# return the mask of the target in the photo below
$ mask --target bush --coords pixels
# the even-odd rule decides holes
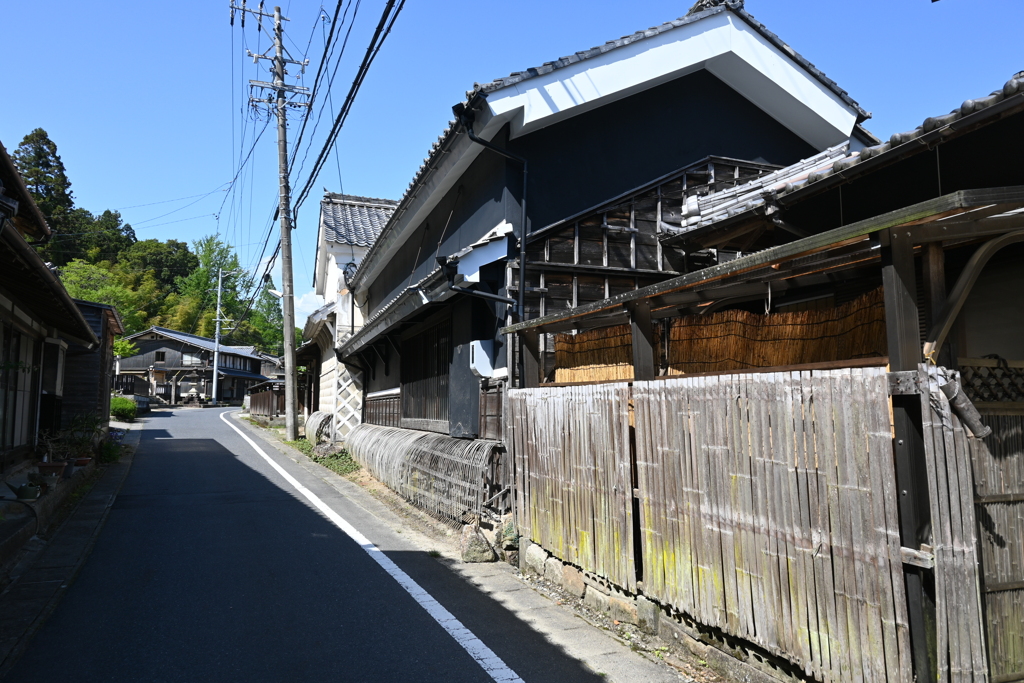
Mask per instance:
[[[114,463],[119,461],[122,453],[122,449],[121,445],[113,441],[108,441],[103,442],[100,446],[99,455],[99,462],[105,464]]]
[[[111,398],[110,411],[111,416],[120,421],[131,422],[136,418],[137,406],[133,400],[123,397],[115,396]]]

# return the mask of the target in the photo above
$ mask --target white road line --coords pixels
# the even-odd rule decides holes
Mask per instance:
[[[497,683],[523,682],[521,678],[478,638],[392,561],[384,553],[316,495],[301,484],[270,457],[248,435],[226,418],[228,411],[220,413],[221,420],[235,431],[290,484],[328,518],[333,523],[361,547],[443,628],[453,637],[456,641]]]

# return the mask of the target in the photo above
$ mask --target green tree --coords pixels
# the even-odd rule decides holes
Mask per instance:
[[[49,218],[54,215],[57,210],[70,211],[74,205],[70,182],[56,146],[44,129],[38,128],[25,136],[13,154],[12,158],[41,211]]]
[[[199,258],[191,252],[187,243],[176,240],[168,240],[164,242],[154,239],[135,242],[119,255],[119,263],[126,273],[138,274],[151,272],[163,291],[169,292],[173,290],[177,279],[188,275],[199,266]]]
[[[139,347],[130,340],[123,338],[118,338],[114,340],[113,351],[114,355],[124,358],[136,355],[139,351]]]
[[[131,334],[147,328],[149,315],[146,307],[157,295],[156,285],[152,278],[137,290],[127,286],[111,270],[108,264],[93,264],[76,258],[60,269],[61,280],[71,297],[115,306],[124,324],[126,333]]]
[[[50,225],[54,237],[38,250],[44,259],[56,263],[59,267],[82,253],[76,253],[75,246],[66,239],[57,238],[61,235],[71,236],[79,232],[83,223],[91,223],[91,215],[83,211],[76,211],[70,182],[56,145],[42,128],[37,128],[27,135],[12,154],[12,158],[33,198]]]

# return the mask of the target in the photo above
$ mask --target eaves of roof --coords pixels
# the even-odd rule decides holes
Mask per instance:
[[[744,256],[731,261],[687,274],[566,311],[514,324],[500,329],[501,334],[510,334],[532,329],[548,332],[563,331],[584,320],[636,302],[722,280],[816,251],[879,231],[938,216],[943,216],[984,206],[1012,203],[1024,206],[1024,188],[996,188],[979,190],[962,190],[917,204]]]
[[[948,114],[929,118],[914,130],[893,135],[886,142],[856,151],[844,151],[837,147],[769,175],[739,186],[703,197],[697,202],[700,209],[699,220],[691,224],[691,229],[668,238],[668,242],[690,239],[698,233],[719,228],[726,223],[744,219],[764,210],[767,205],[777,203],[782,206],[796,202],[898,160],[930,148],[962,133],[1001,117],[1024,110],[1024,72],[1020,72],[987,97],[968,100]]]
[[[375,341],[381,334],[386,332],[394,325],[417,313],[421,309],[431,304],[445,301],[456,294],[447,288],[447,282],[441,275],[441,269],[437,267],[417,283],[405,289],[366,320],[363,326],[345,341],[338,351],[338,356],[343,359],[347,359]],[[426,298],[428,302],[423,302],[421,296]]]
[[[6,221],[0,220],[0,253],[3,257],[3,267],[0,282],[24,307],[25,311],[36,317],[39,321],[56,330],[63,336],[90,349],[97,348],[99,341],[91,327],[55,273],[45,264],[32,246],[27,242],[22,234]]]
[[[18,215],[11,219],[21,234],[29,234],[38,239],[45,239],[50,237],[51,231],[45,218],[33,199],[23,179],[3,145],[0,143],[0,185],[3,189],[2,193],[18,201]]]
[[[132,339],[146,334],[155,333],[202,349],[211,351],[215,350],[215,340],[170,329],[156,326],[152,326],[146,330],[127,336],[126,339]],[[220,344],[220,352],[245,357],[262,360],[262,356],[251,346],[238,347]]]
[[[743,0],[731,0],[718,6],[622,37],[560,59],[482,84],[474,83],[474,90],[466,94],[470,96],[476,93],[488,94],[522,82],[638,42],[727,11],[732,12],[777,48],[787,55],[857,112],[860,120],[870,118],[870,114],[864,110],[835,82],[745,10]]]
[[[474,101],[498,90],[608,52],[727,11],[732,12],[778,49],[782,51],[849,106],[857,112],[859,122],[871,116],[832,80],[743,9],[743,0],[730,0],[717,7],[669,22],[552,62],[483,84],[475,83],[473,90],[467,92],[466,104],[471,109]],[[458,137],[465,131],[453,119],[433,144],[396,207],[394,212],[348,282],[353,289],[360,289],[365,275],[373,268],[378,257],[390,247],[392,235],[417,196],[420,187],[440,164],[444,155],[449,153]]]
[[[118,311],[114,306],[85,300],[74,299],[75,305],[82,304],[106,310],[113,326],[113,330],[116,335],[120,335],[124,333],[124,328],[122,319]]]

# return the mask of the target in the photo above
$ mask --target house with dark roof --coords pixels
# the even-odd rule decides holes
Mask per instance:
[[[749,410],[718,407],[713,416],[726,430],[713,438],[687,427],[700,419],[693,410],[672,408],[665,423],[677,426],[680,441],[653,435],[649,422],[637,417],[632,446],[651,444],[685,462],[687,453],[714,450],[718,463],[739,456],[742,469],[753,451],[733,440],[769,425],[774,436],[772,461],[790,463],[787,428],[815,432],[807,450],[819,457],[834,446],[838,467],[807,463],[808,482],[832,475],[857,461],[879,466],[864,506],[830,513],[840,525],[860,514],[867,528],[888,528],[900,551],[888,604],[908,627],[898,648],[904,661],[868,676],[874,680],[940,680],[967,670],[974,681],[1024,679],[1019,606],[1024,598],[1024,533],[1020,513],[1024,498],[1024,318],[1020,302],[1024,273],[1024,71],[993,91],[863,149],[835,148],[742,184],[688,200],[685,221],[661,236],[662,245],[735,256],[661,282],[506,327],[504,332],[525,337],[529,360],[525,385],[542,387],[554,406],[559,383],[629,381],[633,400],[654,388],[666,403],[677,395],[701,402],[693,391],[725,391],[733,405],[740,405],[745,386],[786,387],[780,399],[806,412],[789,422],[764,390]],[[871,444],[830,433],[850,413],[877,409],[882,418]],[[701,504],[732,525],[742,504],[700,489]],[[555,334],[554,382],[547,382],[535,340]],[[849,382],[873,373],[887,382],[875,396],[844,393]],[[813,529],[819,548],[843,546],[839,526]],[[833,642],[850,642],[843,625],[825,617],[817,628]],[[794,534],[798,525],[764,515],[776,534]],[[647,511],[654,495],[642,485],[631,503]],[[782,656],[807,667],[806,652],[782,648]],[[649,466],[642,453],[625,462],[636,472]],[[771,247],[758,237],[773,231],[784,238]],[[751,491],[764,485],[755,469],[748,469]],[[830,395],[828,373],[839,373],[838,391]],[[767,405],[775,413],[760,423],[757,409]],[[759,626],[745,636],[727,626],[733,636],[760,638]],[[923,551],[926,562],[909,559]]]
[[[113,348],[115,339],[124,333],[124,326],[117,309],[111,305],[75,299],[76,304],[100,342],[98,346],[92,348],[73,342],[68,345],[65,362],[65,392],[61,408],[61,421],[64,428],[69,427],[75,416],[81,414],[94,414],[105,429],[109,422],[111,391],[115,370]]]
[[[325,304],[309,316],[303,330],[304,343],[297,351],[298,364],[306,368],[302,402],[307,416],[316,411],[330,416],[330,433],[333,440],[341,441],[362,420],[362,377],[359,370],[339,362],[335,349],[363,325],[361,309],[355,305],[348,280],[392,216],[398,202],[390,200],[326,192],[322,198],[314,278],[315,292],[324,298]]]
[[[148,389],[146,393],[160,403],[174,405],[185,403],[205,403],[213,396],[215,340],[166,328],[155,326],[126,337],[139,348],[139,353],[119,360],[119,384],[134,378],[134,393],[141,393],[141,389]],[[268,380],[261,372],[264,356],[252,346],[235,346],[219,344],[219,365],[216,370],[217,392],[218,401],[230,405],[241,405],[250,386]]]
[[[859,125],[869,116],[846,92],[743,9],[743,2],[714,2],[673,21],[483,84],[477,84],[453,110],[457,117],[440,136],[376,241],[347,281],[365,323],[339,346],[341,360],[366,370],[367,422],[440,433],[457,438],[502,438],[493,399],[517,372],[518,353],[498,330],[506,324],[580,306],[736,257],[734,253],[664,246],[661,239],[689,224],[685,209],[696,198],[758,178],[822,153],[858,150],[877,141]],[[763,236],[754,248],[788,238],[781,228]],[[550,339],[539,339],[543,352],[551,355]]]
[[[94,350],[100,343],[89,323],[50,267],[38,255],[32,245],[47,241],[53,234],[6,150],[0,144],[0,473],[5,473],[32,456],[40,431],[60,429],[61,405],[65,395],[65,357],[69,342]]]

